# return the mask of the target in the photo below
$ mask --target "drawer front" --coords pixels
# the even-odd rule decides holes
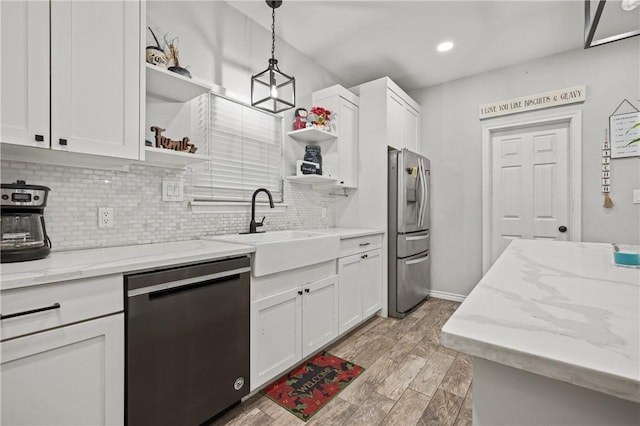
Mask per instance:
[[[340,252],[339,257],[343,257],[379,248],[382,246],[382,234],[378,234],[376,235],[372,235],[347,239],[340,240]]]
[[[0,321],[0,337],[2,341],[27,334],[41,331],[117,312],[123,311],[123,276],[119,274],[105,276],[6,290],[2,291],[0,305],[2,317]]]
[[[430,240],[430,234],[428,230],[423,232],[408,234],[399,234],[397,237],[397,256],[402,258],[415,255],[429,250]]]

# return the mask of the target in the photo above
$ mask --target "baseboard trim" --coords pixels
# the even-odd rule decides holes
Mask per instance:
[[[466,296],[445,292],[433,290],[429,290],[429,296],[436,298],[441,299],[458,302],[462,302],[465,300]]]

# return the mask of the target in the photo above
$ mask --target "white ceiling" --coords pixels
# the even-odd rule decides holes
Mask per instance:
[[[284,0],[282,6],[276,10],[276,36],[316,61],[350,86],[388,75],[405,90],[425,87],[544,56],[582,47],[584,35],[584,4],[582,0],[528,1],[406,1]],[[229,0],[228,3],[269,30],[271,26],[271,10],[263,0]],[[454,49],[446,53],[436,52],[436,44],[448,39],[456,44]],[[282,63],[282,68],[286,73],[286,64]],[[638,10],[632,12],[638,18]]]

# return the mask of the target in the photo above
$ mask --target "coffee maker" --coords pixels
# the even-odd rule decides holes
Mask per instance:
[[[1,214],[0,223],[1,227],[0,244],[0,262],[5,263],[27,261],[45,258],[50,254],[51,242],[47,234],[44,219],[44,209],[50,187],[34,185],[28,185],[22,180],[18,180],[14,184],[0,184],[0,208]]]

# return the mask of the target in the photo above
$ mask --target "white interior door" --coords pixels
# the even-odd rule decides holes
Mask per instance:
[[[568,152],[569,140],[569,122],[561,122],[553,124],[545,124],[495,132],[491,135],[491,209],[492,213],[491,250],[491,264],[497,259],[513,238],[564,240],[569,240],[569,200],[568,196],[569,180]]]

